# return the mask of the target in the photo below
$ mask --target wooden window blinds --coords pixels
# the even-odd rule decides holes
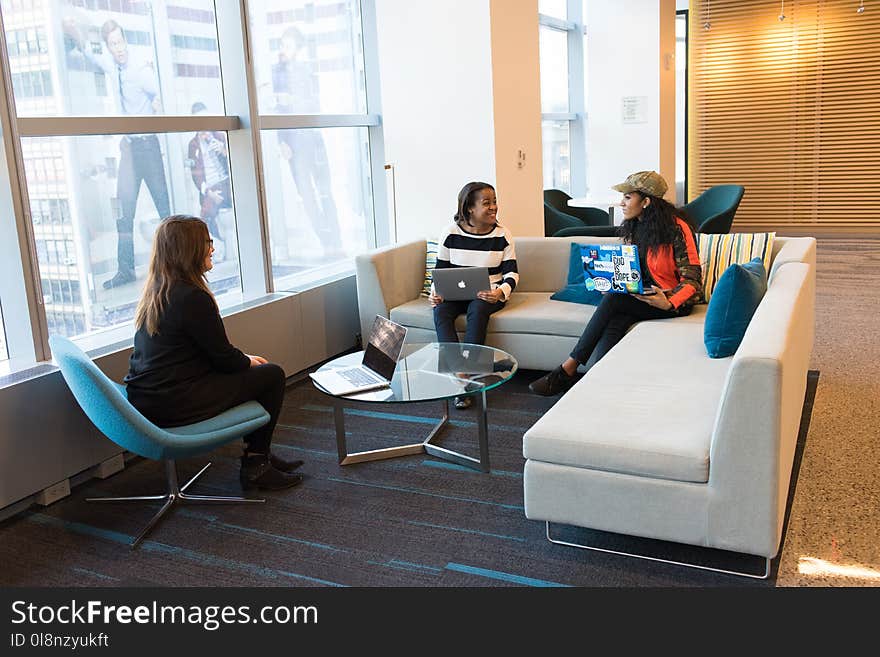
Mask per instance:
[[[690,5],[688,147],[689,195],[691,199],[712,185],[728,183],[745,185],[746,192],[736,215],[732,233],[775,229],[785,234],[880,233],[880,2],[865,3],[865,11],[858,13],[859,0],[787,1],[784,6],[785,20],[779,21],[781,2],[750,0],[713,0],[709,3],[693,0]]]

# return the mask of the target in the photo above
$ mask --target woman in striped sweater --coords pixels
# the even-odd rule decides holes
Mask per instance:
[[[459,342],[454,323],[459,315],[466,314],[467,319],[464,343],[484,345],[490,315],[503,308],[517,284],[518,278],[513,237],[508,229],[497,222],[497,203],[495,190],[491,185],[481,182],[470,182],[463,187],[458,196],[457,212],[452,223],[444,230],[439,239],[436,268],[465,267],[481,266],[489,269],[490,289],[479,291],[476,300],[446,301],[432,289],[429,298],[432,307],[438,342]],[[460,397],[455,400],[455,408],[468,408],[471,403],[471,397]]]

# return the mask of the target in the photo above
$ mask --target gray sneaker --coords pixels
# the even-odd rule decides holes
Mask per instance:
[[[529,389],[534,393],[543,396],[551,396],[559,394],[568,390],[577,380],[576,375],[569,376],[560,365],[544,376],[536,380],[529,384]]]

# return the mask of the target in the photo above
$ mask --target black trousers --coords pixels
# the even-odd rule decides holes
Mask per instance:
[[[316,129],[291,129],[278,132],[279,140],[288,145],[292,154],[288,164],[305,212],[315,233],[319,238],[323,247],[331,249],[340,249],[342,244],[337,215],[337,211],[331,187],[331,177],[326,148],[323,137]]]
[[[272,436],[280,414],[286,385],[286,378],[284,370],[278,365],[271,363],[248,368],[242,375],[243,379],[239,394],[227,408],[249,401],[254,400],[261,404],[270,416],[270,420],[267,424],[244,437],[245,446],[247,451],[262,453],[269,453]]]
[[[120,205],[121,215],[117,221],[117,251],[118,271],[135,275],[133,226],[138,198],[142,182],[146,184],[161,220],[170,215],[170,208],[163,161],[159,141],[156,135],[126,136],[120,140],[120,160],[117,181],[117,195]]]
[[[160,427],[173,427],[189,424],[208,419],[230,408],[252,400],[261,404],[270,416],[270,421],[262,427],[243,437],[246,449],[253,452],[268,453],[274,430],[280,414],[286,385],[286,374],[279,365],[270,363],[249,368],[241,372],[226,374],[214,373],[182,389],[169,390],[133,389],[130,384],[127,391],[129,401],[146,417]]]
[[[444,301],[433,308],[433,314],[436,333],[439,342],[459,342],[455,326],[455,319],[462,314],[466,314],[467,318],[464,343],[483,345],[486,338],[488,321],[491,314],[505,307],[505,302],[491,303],[478,299],[457,301]]]
[[[229,178],[227,178],[207,188],[204,194],[200,194],[200,216],[207,224],[211,237],[222,241],[226,243],[228,239],[221,234],[219,224],[217,218],[221,209],[228,209],[232,207],[232,202],[230,182]],[[219,192],[222,198],[221,203],[215,203],[208,194],[211,191]]]
[[[588,365],[588,369],[601,359],[607,352],[621,340],[632,325],[639,321],[657,319],[665,319],[690,314],[691,306],[680,309],[661,310],[627,294],[607,293],[603,297],[589,321],[570,356],[579,363]]]

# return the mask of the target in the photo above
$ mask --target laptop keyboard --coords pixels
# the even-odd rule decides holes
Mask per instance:
[[[352,369],[338,370],[337,374],[353,385],[358,386],[368,385],[376,383],[380,381],[375,377],[371,376],[362,369],[358,368],[350,368]]]

